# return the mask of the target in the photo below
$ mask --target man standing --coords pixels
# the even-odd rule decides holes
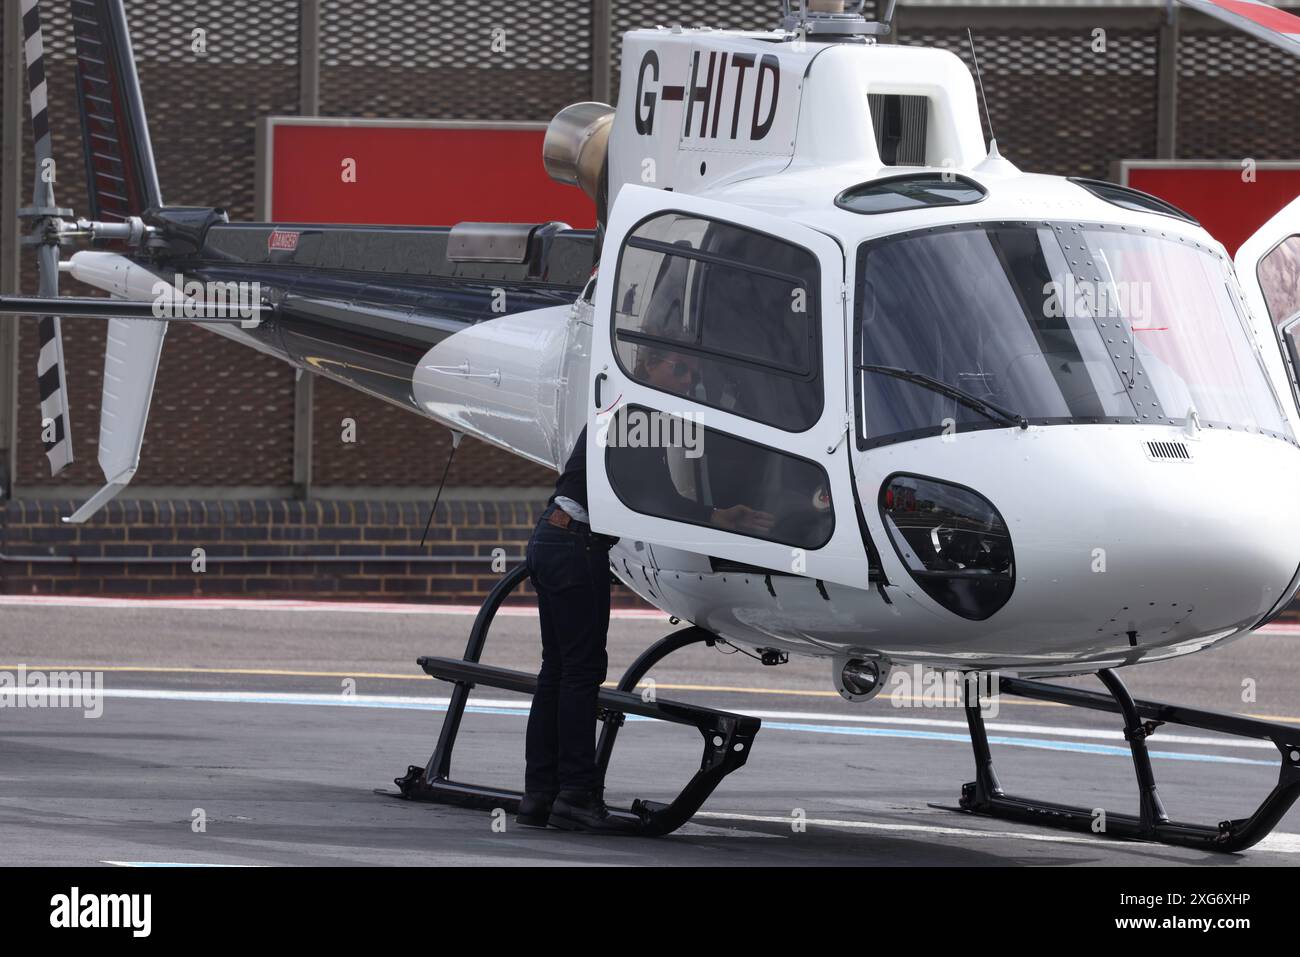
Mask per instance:
[[[603,799],[603,785],[595,763],[595,731],[598,691],[607,674],[606,644],[610,610],[610,575],[608,553],[612,539],[592,533],[587,512],[586,436],[584,427],[527,546],[526,561],[538,600],[542,642],[542,663],[527,727],[525,791],[516,820],[522,825],[606,833],[633,833],[636,822],[611,815]]]

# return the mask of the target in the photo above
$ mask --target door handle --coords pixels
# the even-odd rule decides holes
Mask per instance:
[[[607,373],[601,372],[596,377],[594,387],[594,396],[595,406],[598,410],[602,408],[601,390],[602,382],[607,379]]]

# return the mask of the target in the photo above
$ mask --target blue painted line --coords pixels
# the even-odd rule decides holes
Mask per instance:
[[[140,868],[239,868],[252,867],[261,865],[249,865],[214,863],[134,861],[119,861],[108,860],[99,862],[119,867]]]
[[[902,729],[764,722],[763,728],[811,733],[908,738],[926,740],[937,740],[969,744],[969,735],[962,734]],[[997,736],[989,735],[989,742],[993,744],[1130,758],[1132,753],[1128,747],[1045,739]],[[1173,760],[1252,765],[1275,767],[1276,762],[1199,753],[1160,751],[1149,751],[1151,757]]]

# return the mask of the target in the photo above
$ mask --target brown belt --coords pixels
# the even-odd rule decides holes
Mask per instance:
[[[557,508],[550,512],[547,518],[547,522],[552,525],[562,529],[567,529],[575,521],[569,514],[561,509]]]

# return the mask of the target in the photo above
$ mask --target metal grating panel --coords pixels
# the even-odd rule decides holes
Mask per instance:
[[[1185,30],[1181,36],[1179,60],[1178,133],[1178,156],[1199,159],[1293,159],[1300,156],[1300,85],[1296,84],[1298,62],[1284,50],[1242,34],[1219,31]]]
[[[480,0],[471,5],[449,0],[322,0],[321,110],[323,114],[377,117],[426,117],[498,120],[548,120],[564,106],[591,97],[591,0],[539,0],[525,4],[512,0]]]
[[[1155,32],[1107,29],[1105,53],[1094,53],[1087,31],[1038,29],[982,31],[975,25],[975,41],[993,128],[1002,154],[1025,171],[1110,178],[1110,163],[1121,158],[1155,156],[1158,42]],[[971,68],[970,48],[965,31],[921,34],[908,33],[904,24],[903,44],[937,46],[954,52]],[[1034,14],[1027,11],[1025,19],[1032,22]]]

